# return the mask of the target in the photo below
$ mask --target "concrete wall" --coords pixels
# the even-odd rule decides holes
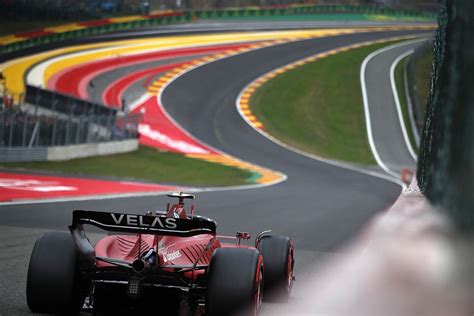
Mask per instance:
[[[113,141],[109,142],[85,144],[65,146],[43,147],[35,147],[31,148],[23,147],[14,147],[4,148],[0,147],[0,162],[17,162],[40,161],[60,161],[94,156],[107,155],[130,152],[138,149],[138,145],[139,143],[137,139],[130,139],[132,140]]]
[[[38,161],[43,161],[47,160],[47,147],[35,147],[31,148],[23,147],[0,147],[0,162],[15,162]]]
[[[47,161],[59,161],[96,156],[107,155],[130,152],[138,149],[138,139],[131,139],[133,140],[116,141],[101,143],[64,146],[47,147]]]

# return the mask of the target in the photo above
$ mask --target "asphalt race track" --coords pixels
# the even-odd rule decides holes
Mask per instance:
[[[367,57],[367,63],[364,76],[367,86],[371,88],[367,92],[367,99],[370,110],[371,122],[374,139],[374,144],[380,158],[389,170],[401,174],[403,168],[415,169],[415,157],[410,151],[404,138],[402,129],[397,111],[397,107],[391,85],[390,71],[393,64],[398,57],[422,44],[426,39],[418,40],[414,41],[409,41],[405,43],[397,44],[392,47],[382,49],[374,53],[371,58]]]
[[[280,184],[257,189],[233,190],[200,193],[195,204],[199,212],[218,221],[220,234],[233,234],[237,231],[248,231],[254,234],[265,229],[271,229],[278,234],[290,235],[295,241],[296,251],[296,280],[303,280],[308,268],[318,264],[321,258],[337,252],[338,248],[353,237],[373,215],[383,211],[393,203],[400,193],[400,186],[392,182],[362,173],[333,166],[288,151],[268,140],[249,127],[236,111],[235,103],[239,92],[251,81],[266,72],[293,61],[327,50],[359,42],[417,33],[421,31],[389,31],[346,35],[301,41],[265,48],[217,61],[198,68],[180,77],[167,88],[162,97],[164,107],[182,126],[204,142],[232,155],[288,174],[288,180]],[[49,230],[65,230],[71,219],[71,210],[78,209],[137,212],[142,213],[148,210],[164,209],[168,199],[161,196],[84,201],[11,205],[0,206],[0,315],[30,315],[25,300],[26,271],[33,243],[39,233]],[[263,306],[267,314],[272,315],[272,306]]]

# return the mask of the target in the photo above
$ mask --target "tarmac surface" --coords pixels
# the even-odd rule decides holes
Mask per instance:
[[[415,42],[409,41],[405,43],[398,44],[389,49],[384,49],[374,53],[373,57],[368,60],[366,67],[364,76],[367,87],[367,98],[370,111],[370,118],[375,148],[384,164],[394,173],[401,174],[404,168],[408,168],[414,170],[416,166],[415,160],[416,156],[411,153],[404,137],[401,124],[397,110],[397,105],[394,96],[394,92],[391,85],[391,80],[390,73],[392,65],[398,57],[424,43],[422,39]]]

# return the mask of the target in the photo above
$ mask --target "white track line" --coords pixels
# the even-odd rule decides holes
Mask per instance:
[[[418,148],[420,145],[420,136],[417,125],[416,125],[414,112],[412,98],[411,98],[408,84],[408,77],[407,73],[408,73],[407,69],[408,63],[405,63],[403,72],[404,80],[404,91],[406,98],[408,108],[408,112],[413,135],[415,139],[415,143]]]
[[[247,120],[241,111],[239,106],[241,95],[251,83],[240,92],[236,102],[237,109],[242,118],[255,130],[268,139],[286,149],[312,159],[338,167],[387,180],[401,186],[403,191],[407,187],[397,176],[393,177],[356,167],[351,165],[336,161],[327,159],[301,151],[278,140],[266,133],[253,127]],[[16,201],[6,202],[0,202],[0,206],[9,205],[32,204],[36,204],[58,202],[64,202],[113,199],[119,198],[136,197],[157,196],[166,194],[168,192],[154,192],[150,193],[139,193],[93,196],[86,196],[66,198],[49,199]],[[211,61],[207,63],[201,64],[191,68],[180,74],[168,82],[160,91],[158,97],[158,102],[162,107],[163,113],[186,134],[197,141],[222,154],[227,155],[221,151],[205,143],[192,135],[172,118],[162,105],[162,93],[169,85],[182,75],[212,62],[232,57],[237,55],[231,55],[220,59]],[[283,173],[272,170],[282,175],[282,180],[264,184],[257,184],[237,186],[223,187],[197,188],[185,188],[191,192],[205,192],[237,190],[243,190],[261,188],[278,184],[287,180],[287,175]],[[134,103],[135,107],[149,96],[144,96]],[[266,47],[263,47],[249,51],[250,52]],[[364,104],[367,102],[364,99]]]
[[[134,193],[107,194],[97,195],[66,197],[55,198],[35,199],[22,199],[0,202],[0,206],[23,205],[33,204],[56,203],[76,202],[94,200],[103,200],[127,198],[134,198],[155,196],[159,196],[178,191],[183,191],[192,193],[207,192],[214,192],[231,191],[255,189],[271,186],[284,181],[287,179],[286,174],[283,180],[276,182],[261,184],[253,184],[236,186],[214,187],[207,187],[203,188],[197,187],[189,187],[176,185],[177,189],[176,190],[152,192]]]
[[[390,77],[392,90],[396,106],[400,124],[404,139],[409,152],[413,159],[417,162],[417,155],[411,144],[406,127],[404,120],[399,98],[398,91],[396,86],[395,75],[395,70],[397,66],[400,62],[402,60],[409,55],[414,54],[414,49],[410,49],[399,56],[394,60],[390,68]]]
[[[190,68],[176,76],[169,81],[161,88],[159,93],[157,97],[158,99],[158,103],[161,107],[163,112],[168,119],[185,133],[186,135],[200,143],[217,152],[224,156],[230,156],[222,151],[214,147],[199,139],[193,135],[183,127],[165,110],[162,100],[162,95],[168,86],[185,74],[198,68],[202,67],[211,63],[244,54],[256,51],[268,47],[264,46],[264,47],[252,49],[252,50],[244,52],[237,54],[232,54],[228,56],[197,65]],[[252,164],[258,167],[266,169],[281,175],[281,179],[270,183],[258,184],[247,185],[230,187],[219,187],[203,189],[198,189],[201,191],[216,191],[239,190],[245,190],[250,189],[261,188],[278,184],[287,180],[289,176],[279,171],[273,170],[269,168],[258,165],[250,162]],[[283,45],[288,43],[284,43],[280,44],[275,44],[271,46]],[[301,41],[308,40],[309,39],[304,39]]]
[[[361,66],[360,76],[361,86],[363,96],[363,100],[367,131],[369,144],[375,159],[376,159],[378,165],[386,172],[390,175],[398,179],[400,178],[400,174],[390,169],[382,160],[379,155],[374,141],[371,124],[369,104],[368,103],[367,87],[366,86],[365,75],[367,64],[376,56],[389,50],[421,41],[420,39],[415,40],[391,45],[375,51],[368,55],[364,60]]]
[[[20,205],[35,204],[53,203],[64,202],[62,203],[79,201],[100,200],[117,199],[122,198],[139,197],[156,196],[163,195],[177,191],[173,190],[170,191],[161,191],[153,192],[133,193],[108,194],[98,195],[90,195],[70,197],[51,198],[39,199],[22,199],[14,200],[10,201],[0,202],[0,206]]]

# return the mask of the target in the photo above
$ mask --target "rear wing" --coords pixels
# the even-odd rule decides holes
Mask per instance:
[[[76,210],[73,213],[73,219],[72,224],[69,228],[71,232],[73,239],[79,251],[80,258],[85,268],[94,268],[95,252],[94,248],[90,243],[83,229],[84,224],[92,225],[107,231],[143,234],[161,235],[187,237],[203,234],[209,234],[216,235],[216,223],[212,220],[206,218],[196,217],[189,219],[172,218],[161,215],[142,215],[92,211]]]
[[[143,234],[163,235],[184,237],[188,237],[203,234],[209,234],[216,235],[216,223],[212,220],[206,218],[196,217],[192,219],[184,219],[167,217],[162,215],[145,215],[131,214],[76,210],[73,213],[73,222],[70,228],[75,229],[84,224],[89,224],[107,231]]]

